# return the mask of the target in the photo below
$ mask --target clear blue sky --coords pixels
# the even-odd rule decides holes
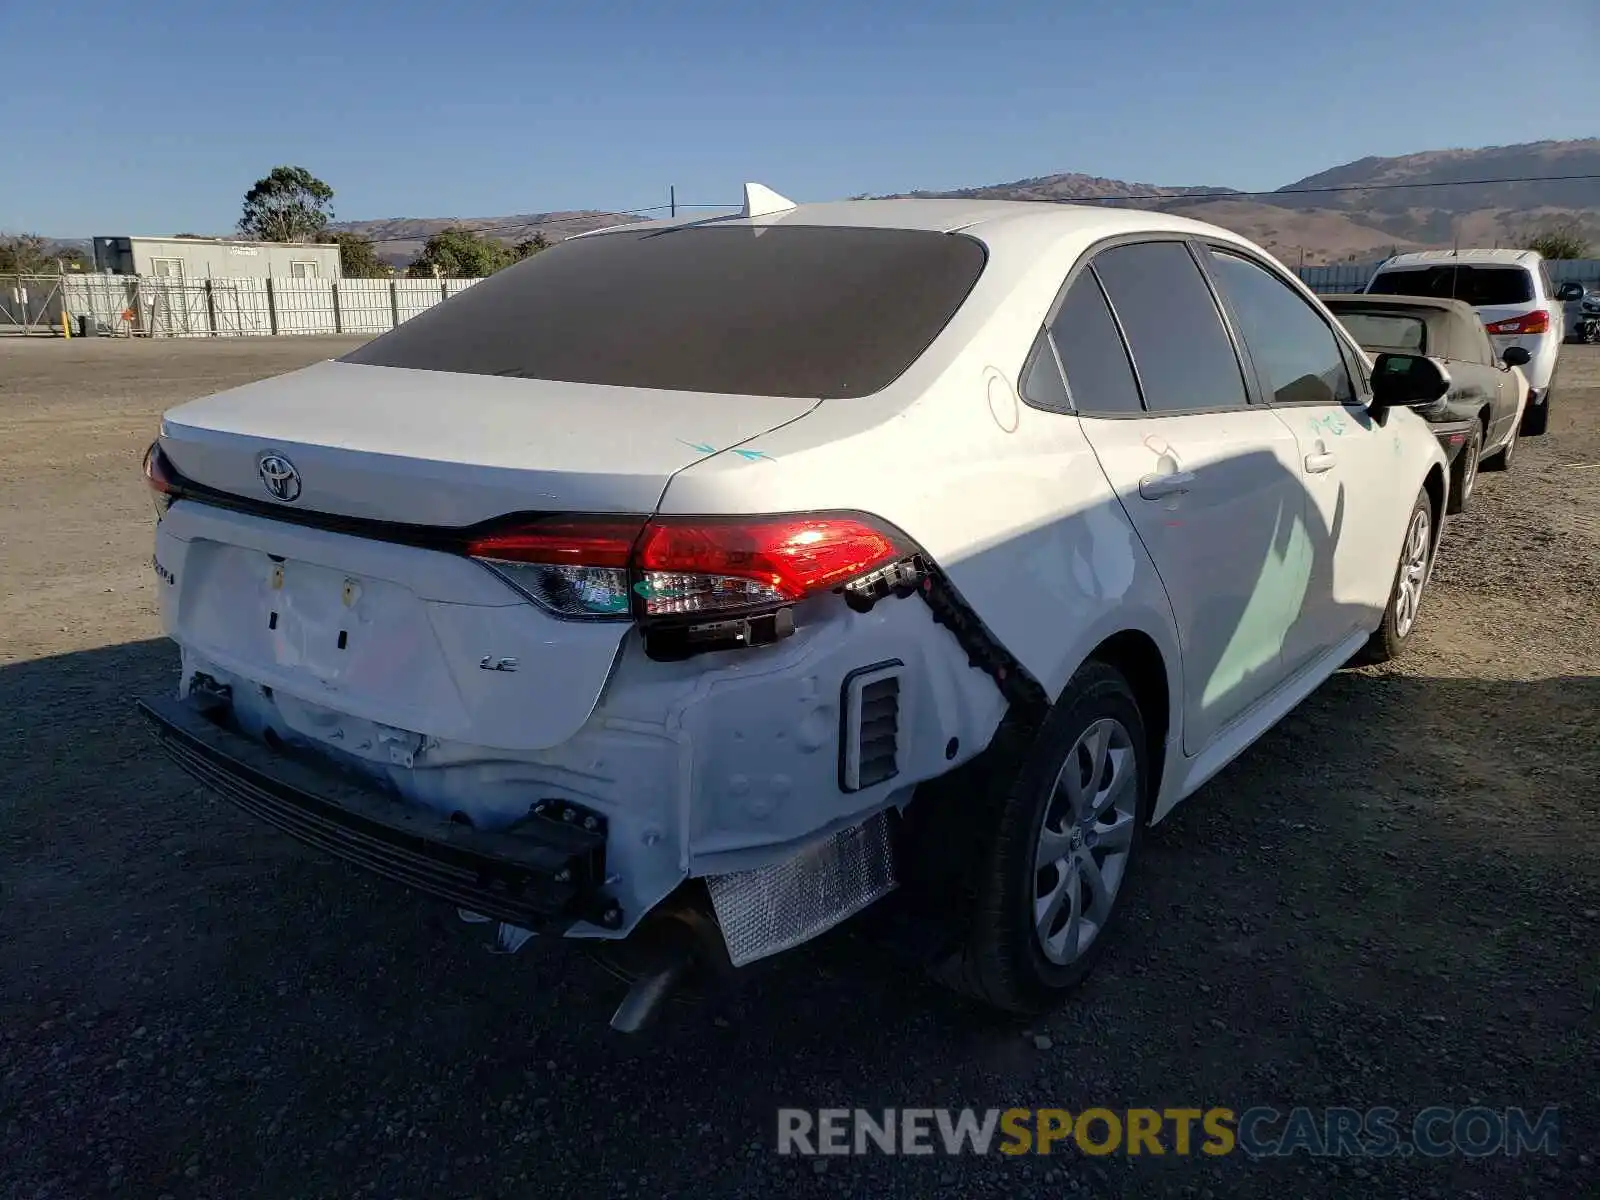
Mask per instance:
[[[247,187],[275,164],[303,165],[334,186],[336,217],[481,216],[587,207],[625,209],[663,202],[672,183],[681,201],[736,202],[743,180],[757,179],[798,200],[991,183],[1070,170],[1151,183],[1269,188],[1361,156],[1600,134],[1600,4],[1595,0],[1167,0],[950,3],[877,0],[632,5],[588,0],[560,4],[510,0],[94,0],[53,4],[0,0],[6,126],[0,141],[0,230],[67,236],[229,231]]]

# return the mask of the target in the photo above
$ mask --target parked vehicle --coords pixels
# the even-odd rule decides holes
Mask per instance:
[[[1427,251],[1397,255],[1381,264],[1365,289],[1368,294],[1405,295],[1462,300],[1476,309],[1499,356],[1512,346],[1521,346],[1531,356],[1523,369],[1530,386],[1520,432],[1526,436],[1540,436],[1547,430],[1551,398],[1551,386],[1564,334],[1564,310],[1541,256],[1535,251],[1508,249],[1475,249],[1456,251]]]
[[[635,1029],[694,965],[740,966],[808,940],[895,888],[952,901],[928,958],[942,980],[1003,1010],[1042,1011],[1085,975],[1104,948],[1147,825],[1163,818],[1355,654],[1392,658],[1413,638],[1447,498],[1444,455],[1411,405],[1432,404],[1449,383],[1427,356],[1381,355],[1374,366],[1305,286],[1256,246],[1221,228],[1155,212],[989,201],[911,199],[797,205],[751,184],[742,215],[587,232],[493,276],[341,358],[170,409],[145,463],[158,511],[155,562],[163,626],[183,651],[178,693],[141,702],[172,757],[230,801],[297,838],[495,922],[513,944],[533,930],[632,948],[636,981],[613,1024]]]
[[[1557,288],[1556,299],[1563,303],[1565,312],[1563,327],[1568,341],[1590,344],[1600,343],[1600,288],[1586,286],[1578,282],[1564,282]]]
[[[1530,359],[1524,347],[1511,345],[1498,358],[1481,321],[1465,301],[1382,295],[1328,295],[1322,300],[1365,351],[1373,355],[1388,352],[1423,355],[1438,360],[1450,379],[1450,391],[1432,406],[1415,410],[1433,425],[1451,461],[1450,513],[1462,512],[1473,494],[1478,469],[1503,470],[1511,466],[1529,385],[1521,369]]]

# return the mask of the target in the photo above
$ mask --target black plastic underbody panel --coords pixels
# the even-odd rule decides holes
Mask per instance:
[[[165,750],[182,768],[227,800],[302,842],[429,895],[495,919],[534,929],[564,928],[579,919],[613,927],[621,922],[620,909],[603,894],[605,834],[533,815],[508,831],[489,832],[445,820],[365,781],[275,751],[216,723],[198,702],[164,697],[139,700],[138,707],[153,725]]]
[[[1453,463],[1460,454],[1466,443],[1466,438],[1477,421],[1465,420],[1429,421],[1430,427],[1446,456],[1447,464]]]

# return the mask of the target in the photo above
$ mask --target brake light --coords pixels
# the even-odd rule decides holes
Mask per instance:
[[[651,519],[586,517],[539,520],[487,531],[468,540],[465,552],[490,566],[544,608],[566,617],[615,618],[634,612],[646,618],[723,618],[786,607],[814,593],[838,587],[916,553],[901,536],[868,517],[847,512],[746,518],[657,516]]]
[[[1541,334],[1548,332],[1550,325],[1549,313],[1545,310],[1541,309],[1533,312],[1485,325],[1487,332],[1492,335],[1508,335]]]
[[[153,442],[147,450],[143,461],[142,470],[147,483],[151,490],[158,522],[166,513],[179,494],[175,471],[160,448],[159,442]]]
[[[573,618],[615,618],[629,612],[629,557],[643,524],[643,518],[578,518],[538,520],[493,530],[469,538],[464,551],[484,563],[541,606],[558,615]]]
[[[648,525],[635,555],[647,614],[692,613],[798,601],[810,593],[827,590],[910,553],[894,535],[863,518],[849,515],[826,514],[754,519],[657,518]]]

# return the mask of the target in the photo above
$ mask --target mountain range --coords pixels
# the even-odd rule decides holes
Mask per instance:
[[[1271,192],[1247,193],[1225,186],[1169,186],[1109,179],[1080,173],[1061,173],[1003,183],[940,191],[920,190],[893,195],[1114,203],[1178,213],[1217,224],[1247,236],[1291,265],[1370,260],[1409,249],[1507,244],[1550,226],[1575,224],[1586,232],[1600,254],[1600,138],[1466,149],[1435,150],[1392,157],[1368,157],[1311,175]],[[541,232],[552,241],[587,230],[646,218],[596,209],[475,218],[401,217],[336,222],[332,228],[356,232],[375,240],[380,256],[397,266],[411,262],[430,234],[456,224],[513,243]],[[764,181],[783,191],[782,179]]]
[[[1104,197],[1118,197],[1117,204],[1163,210],[1218,224],[1247,236],[1292,265],[1366,260],[1397,251],[1435,247],[1507,244],[1545,227],[1574,223],[1600,243],[1600,138],[1469,149],[1438,150],[1387,158],[1369,157],[1308,176],[1269,193],[1243,193],[1227,187],[1165,187],[1069,173],[950,191],[916,191],[904,195],[1091,202]]]

